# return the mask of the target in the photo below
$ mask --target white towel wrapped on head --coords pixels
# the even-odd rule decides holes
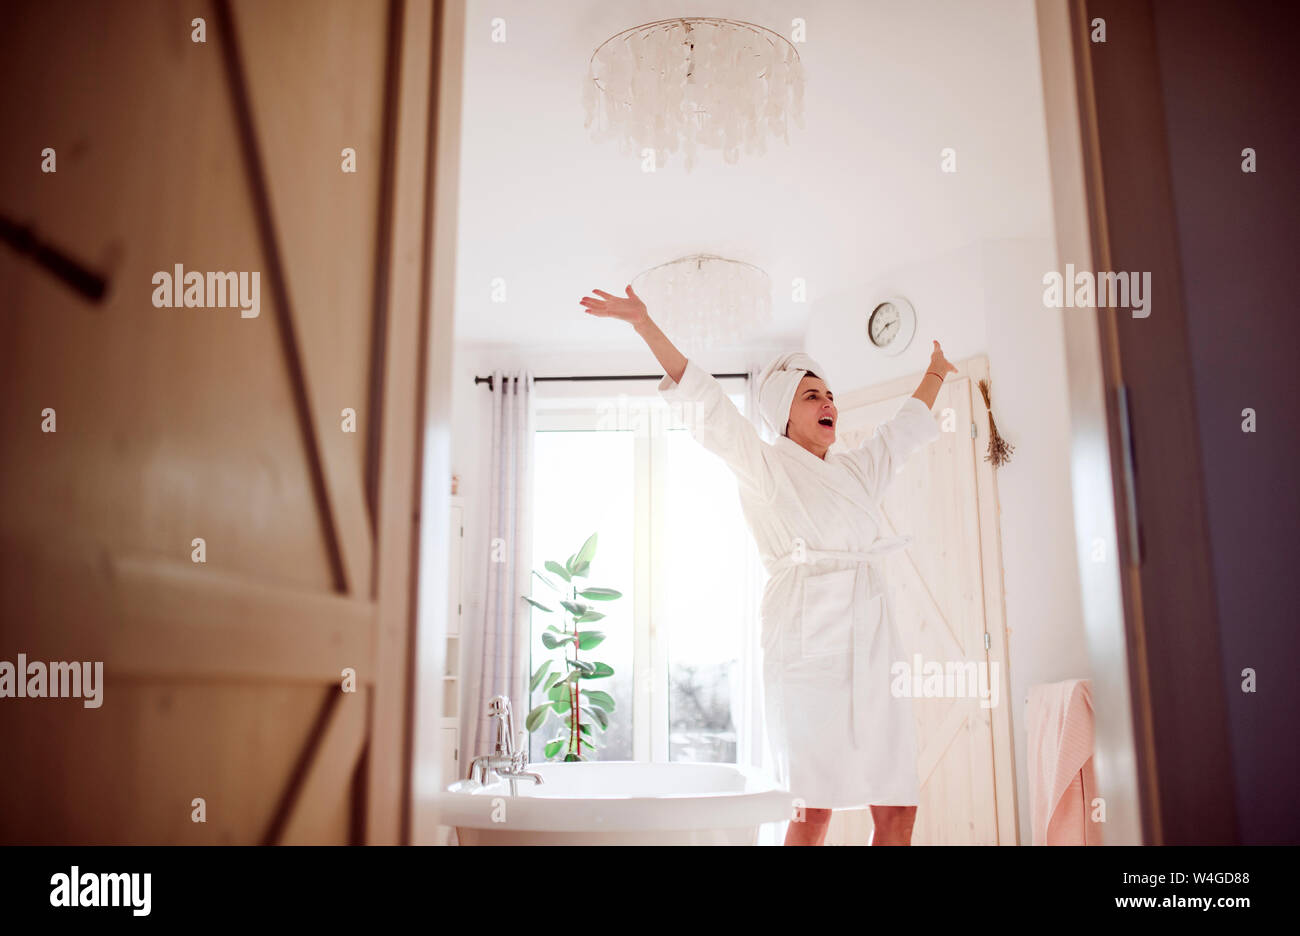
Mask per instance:
[[[802,352],[790,352],[779,356],[769,363],[760,374],[758,381],[758,402],[761,416],[777,436],[784,436],[789,413],[799,384],[807,372],[812,371],[825,382],[827,374],[811,357]]]

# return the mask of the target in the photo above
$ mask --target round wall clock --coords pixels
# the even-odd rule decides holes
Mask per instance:
[[[915,332],[916,324],[916,315],[911,303],[898,295],[885,300],[876,305],[869,315],[867,325],[867,336],[872,347],[884,354],[892,356],[902,352],[909,344]]]

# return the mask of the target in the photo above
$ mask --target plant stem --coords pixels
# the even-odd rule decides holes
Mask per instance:
[[[573,728],[576,734],[577,752],[580,757],[582,741],[581,733],[579,683],[581,676],[581,670],[575,666],[574,671],[578,675],[573,684],[573,694],[571,704]],[[574,617],[574,660],[575,664],[579,662],[578,658],[580,635],[577,617]],[[573,598],[576,604],[577,594],[576,586],[572,586]]]

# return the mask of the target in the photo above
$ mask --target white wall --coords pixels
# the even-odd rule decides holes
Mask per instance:
[[[1001,433],[1017,446],[1009,463],[998,471],[1007,619],[1010,636],[1010,681],[1022,845],[1031,841],[1026,763],[1025,701],[1029,685],[1093,676],[1087,651],[1076,559],[1069,454],[1069,422],[1062,315],[1079,312],[1042,307],[1043,274],[1056,266],[1052,238],[995,241],[984,245],[984,298],[993,409]]]
[[[921,379],[936,337],[950,360],[988,354],[993,411],[1001,434],[1016,446],[1011,460],[997,472],[1009,650],[1009,691],[1004,702],[1011,704],[1021,844],[1030,842],[1024,699],[1031,684],[1092,676],[1085,643],[1076,565],[1069,469],[1069,428],[1062,315],[1078,311],[1042,307],[1042,274],[1056,266],[1053,239],[1046,236],[981,242],[892,271],[864,285],[862,291],[821,301],[812,311],[805,349],[833,375],[832,388],[844,392],[910,374]],[[869,351],[864,332],[866,315],[880,297],[899,293],[914,303],[918,330],[909,348],[893,359]]]
[[[988,345],[983,310],[983,273],[980,246],[976,244],[901,267],[856,285],[851,293],[835,294],[814,302],[805,336],[805,350],[829,371],[829,388],[838,395],[914,373],[919,381],[924,372],[933,347],[930,339],[938,339],[949,360],[984,351]],[[866,318],[877,303],[894,294],[909,299],[917,314],[917,331],[909,347],[897,356],[887,357],[874,350],[866,336]]]

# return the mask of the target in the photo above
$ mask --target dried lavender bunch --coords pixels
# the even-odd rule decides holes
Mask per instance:
[[[1000,467],[1008,462],[1014,449],[1014,445],[1005,440],[999,433],[993,416],[990,399],[989,380],[981,379],[978,384],[989,413],[990,439],[987,453],[984,460],[992,463],[995,468]]]

